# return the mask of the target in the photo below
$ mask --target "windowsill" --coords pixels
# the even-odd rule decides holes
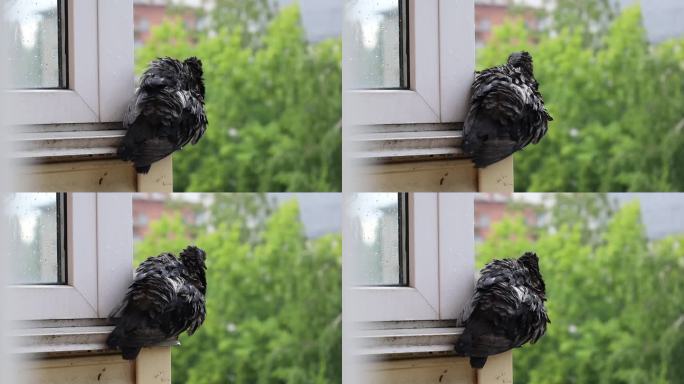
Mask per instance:
[[[429,321],[409,322],[369,323],[361,325],[364,329],[359,329],[353,337],[356,348],[356,356],[363,358],[390,359],[396,359],[443,356],[453,356],[456,342],[463,331],[462,327],[455,326],[457,322]]]
[[[29,163],[47,163],[80,160],[112,159],[116,157],[117,148],[126,131],[121,128],[121,123],[100,123],[96,124],[61,124],[46,126],[23,126],[15,128],[10,137],[14,150],[12,157],[19,161]]]
[[[370,164],[436,160],[447,160],[468,158],[461,148],[463,135],[462,124],[414,124],[412,125],[391,125],[369,126],[355,128],[349,136],[349,143],[353,149],[350,156],[353,161]]]
[[[63,356],[120,353],[109,348],[105,342],[110,332],[115,328],[111,325],[107,325],[102,319],[92,321],[75,321],[37,322],[21,328],[15,328],[9,332],[12,353],[18,355],[26,357],[56,357]],[[170,339],[155,346],[176,346],[180,343],[175,339]]]

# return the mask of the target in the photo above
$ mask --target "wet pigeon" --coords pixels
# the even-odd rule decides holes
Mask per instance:
[[[537,144],[547,131],[549,121],[553,120],[545,108],[542,97],[538,90],[538,84],[533,75],[532,56],[524,51],[511,54],[506,65],[490,68],[477,73],[471,91],[470,107],[464,123],[464,136],[463,151],[471,156],[476,168],[484,168],[507,157],[531,143]]]
[[[122,351],[123,359],[134,360],[142,347],[156,344],[168,339],[174,338],[186,330],[191,336],[204,321],[206,315],[205,308],[206,281],[205,274],[205,251],[194,246],[188,246],[177,258],[168,252],[155,257],[150,257],[137,268],[134,281],[130,286],[122,303],[110,316],[116,326],[107,339],[107,345],[111,348],[118,348]]]
[[[148,173],[152,164],[166,157],[189,143],[196,144],[205,132],[207,123],[204,107],[205,90],[203,80],[202,62],[195,57],[191,57],[182,62],[168,57],[154,60],[141,77],[140,85],[123,119],[123,124],[127,131],[125,136],[118,149],[118,156],[123,160],[133,162],[138,173]]]
[[[550,322],[545,309],[545,285],[539,270],[537,254],[528,252],[516,260],[512,259],[494,260],[485,266],[477,282],[474,295],[470,304],[464,314],[465,330],[456,343],[456,353],[461,356],[469,356],[471,367],[480,369],[484,366],[488,356],[501,353],[520,346],[528,342],[534,343],[546,332],[546,324]]]

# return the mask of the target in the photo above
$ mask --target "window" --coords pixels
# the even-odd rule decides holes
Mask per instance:
[[[467,110],[469,90],[474,76],[475,62],[475,29],[473,0],[454,1],[450,0],[416,0],[371,2],[358,0],[347,0],[345,11],[344,42],[354,42],[343,46],[343,107],[345,155],[352,160],[351,167],[386,163],[413,162],[423,160],[450,160],[465,157],[460,149],[462,124]],[[370,167],[351,173],[376,172]],[[402,187],[389,190],[408,190]]]
[[[435,320],[455,320],[470,297],[474,282],[474,207],[472,194],[452,194],[417,193],[405,195],[407,209],[404,224],[400,224],[396,212],[403,211],[401,200],[396,194],[355,194],[348,203],[347,233],[351,233],[351,247],[346,246],[346,259],[351,272],[349,288],[352,321],[371,322]],[[407,258],[407,277],[404,284],[386,284],[397,281],[398,275],[396,265],[398,251],[394,241],[402,236],[402,226],[408,234]],[[363,248],[378,241],[379,233],[385,233],[392,240],[382,244],[387,248],[378,253],[368,252]],[[377,271],[377,267],[383,259],[392,261],[388,274],[373,272],[366,275],[358,270],[369,266]],[[372,241],[366,241],[364,233],[376,234]],[[371,260],[367,260],[367,255],[372,255]],[[388,228],[378,228],[385,224]],[[359,241],[366,243],[359,245]]]
[[[347,22],[354,38],[351,49],[354,60],[349,63],[354,66],[350,71],[352,76],[350,86],[353,89],[405,89],[409,87],[407,51],[408,46],[406,36],[408,20],[406,11],[407,1],[403,0],[385,0],[373,2],[358,0],[352,0],[347,3]]]
[[[9,48],[8,63],[12,73],[10,77],[12,88],[66,88],[67,83],[66,70],[66,16],[64,0],[44,0],[29,2],[15,0],[6,2],[5,20],[12,34]]]
[[[480,19],[478,24],[478,28],[477,30],[481,32],[489,32],[491,29],[491,21],[489,18],[483,17],[485,18]]]
[[[486,214],[481,214],[478,219],[477,224],[478,228],[481,228],[486,229],[490,227],[490,222],[491,224],[490,217]]]
[[[106,194],[77,193],[73,194],[13,194],[6,205],[6,215],[11,224],[10,242],[14,253],[10,254],[14,268],[28,271],[13,281],[9,289],[9,295],[13,310],[11,316],[17,320],[86,319],[105,318],[118,302],[132,278],[131,194]],[[20,250],[33,244],[35,248],[31,250]]]
[[[8,227],[10,232],[9,252],[11,268],[11,284],[47,284],[60,285],[66,283],[66,223],[65,194],[52,194],[30,193],[11,195],[7,202]]]
[[[122,136],[123,132],[118,124],[105,125],[101,123],[120,122],[133,90],[133,23],[131,1],[85,0],[41,0],[32,2],[13,0],[5,3],[5,28],[11,28],[5,35],[5,42],[10,49],[10,62],[14,63],[10,90],[5,91],[10,113],[6,118],[8,125],[21,126],[13,140],[18,141],[16,157],[54,160],[69,157],[113,156],[116,150],[113,140]]]
[[[355,261],[351,263],[354,267],[355,285],[378,286],[408,286],[408,207],[407,194],[381,193],[356,194],[352,199],[350,213]]]
[[[136,26],[136,31],[143,33],[148,32],[150,28],[150,24],[148,19],[144,17],[141,17],[138,21],[138,22]]]
[[[345,113],[345,126],[462,122],[465,114],[466,99],[474,70],[474,9],[473,0],[458,1],[440,0],[374,1],[347,0],[345,11],[345,42],[355,42],[344,46],[345,109],[354,113]]]

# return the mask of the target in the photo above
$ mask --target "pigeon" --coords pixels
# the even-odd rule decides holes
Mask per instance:
[[[121,349],[123,358],[127,360],[135,360],[142,347],[156,344],[176,337],[185,331],[191,336],[200,326],[206,317],[205,298],[207,284],[205,274],[205,251],[194,246],[189,246],[180,253],[179,259],[169,253],[164,253],[158,256],[149,258],[137,268],[135,277],[122,302],[109,317],[116,325],[105,343],[112,349]]]
[[[528,252],[516,259],[495,260],[486,265],[482,271],[475,288],[475,292],[469,307],[464,311],[465,327],[463,334],[459,337],[455,349],[458,356],[470,356],[470,366],[477,369],[483,368],[488,356],[501,353],[519,347],[528,342],[535,343],[546,332],[546,324],[550,322],[545,309],[545,285],[539,270],[537,254]]]
[[[189,143],[196,144],[204,134],[208,123],[204,108],[205,89],[203,79],[202,61],[192,56],[183,62],[167,57],[154,60],[143,74],[140,83],[123,119],[123,125],[127,132],[118,149],[117,154],[123,161],[132,161],[138,173],[145,174],[149,172],[151,164],[166,157]]]
[[[547,132],[548,122],[554,120],[545,108],[542,96],[538,90],[538,84],[533,75],[532,56],[524,51],[511,54],[506,65],[490,68],[477,73],[471,88],[470,106],[464,124],[464,140],[462,148],[472,159],[476,168],[483,168],[499,161],[524,148],[531,143],[537,144]]]

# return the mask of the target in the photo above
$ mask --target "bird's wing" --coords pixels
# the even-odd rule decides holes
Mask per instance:
[[[476,356],[487,356],[503,352],[522,345],[529,341],[535,342],[544,334],[548,319],[543,308],[543,299],[528,287],[527,282],[529,278],[526,271],[514,260],[495,260],[485,267],[476,285],[476,291],[472,301],[472,310],[469,317],[465,323],[465,329],[457,344],[457,351],[463,355]]]
[[[181,274],[182,265],[172,254],[163,254],[158,256],[149,258],[141,264],[136,270],[135,278],[133,282],[130,286],[124,299],[124,307],[121,312],[125,316],[125,311],[129,308],[138,310],[149,314],[150,317],[154,319],[158,318],[166,311],[169,304],[176,300],[178,288],[183,282]]]
[[[121,305],[112,315],[120,315],[120,319],[113,320],[118,325],[113,333],[116,337],[116,345],[127,347],[137,347],[160,342],[176,335],[168,331],[167,327],[163,326],[167,321],[169,309],[178,299],[178,292],[185,282],[181,274],[183,266],[172,254],[164,254],[146,259],[136,270],[136,276],[129,288]]]
[[[171,326],[168,330],[176,335],[186,330],[191,336],[199,327],[204,321],[206,316],[204,295],[194,286],[190,284],[185,284],[179,292],[177,299],[167,312]]]
[[[164,158],[180,148],[179,143],[184,139],[182,130],[183,114],[188,100],[183,91],[177,91],[167,88],[151,92],[141,90],[129,108],[124,118],[124,125],[127,129],[126,135],[123,140],[120,155],[126,160],[131,160],[140,165],[148,165]]]
[[[536,81],[532,78],[528,78],[518,69],[503,66],[488,69],[478,73],[471,88],[471,101],[469,110],[464,123],[464,151],[472,155],[476,166],[481,167],[487,166],[504,158],[532,143],[536,143],[545,135],[550,117],[545,109]]]
[[[193,92],[187,91],[182,91],[178,97],[182,99],[183,109],[182,118],[179,125],[180,136],[177,145],[180,149],[189,143],[196,144],[204,134],[208,123],[201,98]]]
[[[503,67],[494,67],[478,73],[472,86],[471,93],[470,107],[464,123],[464,137],[463,150],[473,156],[473,160],[478,167],[484,167],[496,162],[510,155],[520,148],[517,132],[518,132],[524,107],[523,93],[520,87]]]
[[[478,73],[472,87],[471,106],[486,111],[498,120],[501,124],[509,124],[518,120],[523,112],[524,100],[524,93],[521,88],[520,83],[505,67],[495,67]]]
[[[541,140],[548,130],[548,122],[553,120],[553,119],[546,109],[544,103],[542,96],[537,89],[535,81],[535,87],[533,88],[529,99],[530,101],[527,105],[529,120],[530,131],[529,134],[532,143],[536,144]]]

